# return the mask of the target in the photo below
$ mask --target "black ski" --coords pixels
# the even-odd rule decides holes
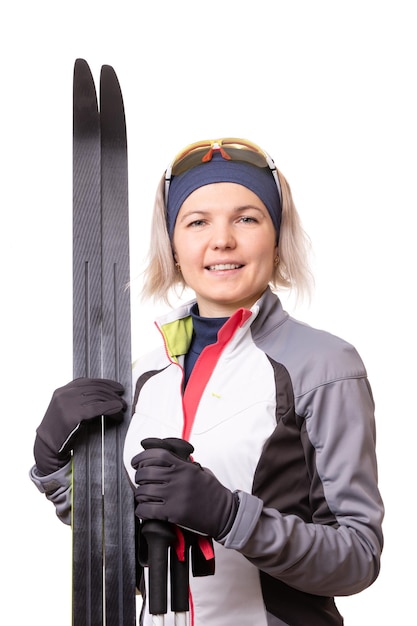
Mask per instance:
[[[132,383],[130,296],[128,184],[127,148],[126,129],[123,100],[117,77],[112,67],[106,65],[101,68],[100,89],[102,213],[102,302],[103,322],[102,335],[103,377],[117,380],[125,386],[125,397],[129,406],[123,423],[116,428],[112,427],[105,428],[104,445],[104,526],[105,548],[106,626],[129,626],[135,623],[134,603],[135,599],[135,529],[134,496],[123,465],[123,445],[131,413]]]
[[[73,114],[73,371],[74,377],[101,377],[101,175],[100,122],[94,81],[88,66],[83,60],[77,60],[74,69]],[[101,422],[87,424],[79,436],[73,462],[73,505],[72,509],[73,549],[73,626],[98,626],[103,623],[103,535],[102,530],[103,504],[102,487]]]
[[[118,380],[126,389],[125,398],[129,406],[123,423],[118,426],[101,418],[81,430],[73,461],[73,626],[133,626],[135,622],[135,572],[134,507],[133,495],[123,468],[122,453],[124,437],[130,417],[131,381],[130,299],[127,287],[129,279],[129,248],[126,128],[122,96],[115,72],[110,66],[102,66],[100,81],[100,112],[97,103],[96,90],[89,66],[83,59],[77,59],[74,70],[73,118],[73,294],[74,376],[102,377]]]

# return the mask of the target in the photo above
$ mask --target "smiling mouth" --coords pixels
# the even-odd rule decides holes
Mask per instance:
[[[244,266],[240,264],[235,264],[230,263],[226,264],[219,264],[208,266],[205,268],[211,271],[230,270],[238,269]]]

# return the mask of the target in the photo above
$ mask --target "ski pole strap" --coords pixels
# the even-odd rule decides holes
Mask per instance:
[[[214,574],[214,561],[215,557],[212,538],[198,534],[175,526],[174,528],[176,536],[174,547],[177,559],[182,562],[187,558],[187,554],[190,549],[192,553],[193,575],[195,577],[210,575]]]

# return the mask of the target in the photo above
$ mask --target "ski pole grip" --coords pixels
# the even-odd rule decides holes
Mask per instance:
[[[169,549],[175,542],[176,536],[174,528],[170,523],[158,520],[145,520],[142,526],[142,533],[145,537],[148,545],[149,591],[149,610],[152,615],[162,615],[167,613],[167,585],[168,555]],[[146,438],[141,443],[144,449],[151,449],[160,448],[167,449],[186,461],[194,450],[193,446],[187,441],[177,438]],[[182,590],[181,597],[171,598],[173,610],[177,610],[188,602],[188,582],[184,585],[184,580],[180,584],[178,579],[179,586]],[[174,576],[179,564],[173,566],[171,575]],[[177,585],[173,584],[172,588],[174,593]],[[188,571],[188,557],[186,563]],[[178,569],[184,569],[184,565]]]
[[[155,520],[146,520],[143,524],[142,529],[142,533],[146,539],[148,546],[149,595],[149,610],[152,615],[162,615],[167,613],[167,586],[168,556],[169,548],[175,539],[175,533],[172,527],[169,523]]]

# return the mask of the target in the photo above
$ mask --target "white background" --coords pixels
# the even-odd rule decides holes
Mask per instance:
[[[102,64],[112,64],[120,78],[125,102],[129,138],[132,275],[138,276],[149,242],[149,220],[157,182],[169,160],[186,144],[201,138],[230,135],[251,138],[269,151],[291,184],[296,203],[313,244],[316,291],[311,305],[295,309],[290,301],[286,307],[297,317],[352,341],[365,361],[375,396],[381,488],[388,509],[384,526],[386,541],[380,577],[369,590],[338,602],[348,626],[415,623],[415,403],[415,314],[416,110],[416,25],[412,1],[260,0],[118,2],[77,0],[71,2],[10,0],[1,17],[1,266],[2,305],[1,342],[1,496],[2,584],[0,622],[9,625],[70,626],[71,531],[55,518],[53,508],[28,480],[34,435],[54,389],[72,378],[71,258],[72,162],[72,75],[75,58],[85,57],[97,79]],[[139,306],[140,278],[133,283],[134,356],[156,340],[152,324],[156,308]]]

